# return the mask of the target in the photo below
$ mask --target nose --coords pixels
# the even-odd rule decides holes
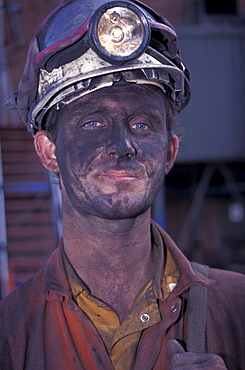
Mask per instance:
[[[129,159],[136,155],[136,149],[133,144],[129,137],[128,132],[127,134],[126,129],[122,130],[121,131],[118,126],[118,128],[111,133],[111,139],[109,144],[107,145],[106,152],[109,157]]]

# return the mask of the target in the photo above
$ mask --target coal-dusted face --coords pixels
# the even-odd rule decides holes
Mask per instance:
[[[144,85],[125,85],[115,87],[105,88],[84,96],[62,109],[59,114],[58,131],[55,151],[60,171],[64,205],[70,207],[80,214],[92,214],[103,218],[114,219],[120,219],[134,217],[146,211],[152,204],[163,182],[165,174],[174,162],[175,156],[172,144],[168,143],[166,125],[166,113],[163,93],[158,87]]]

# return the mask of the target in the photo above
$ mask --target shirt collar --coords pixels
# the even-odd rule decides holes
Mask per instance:
[[[165,231],[153,221],[152,222],[160,235],[161,240],[162,239],[165,246],[176,266],[180,276],[178,283],[174,288],[174,294],[177,295],[181,294],[193,284],[200,284],[207,287],[211,286],[215,284],[215,280],[207,278],[199,272],[193,270],[191,264],[188,260]],[[168,275],[164,275],[165,279]],[[174,271],[173,274],[174,276]]]
[[[215,281],[205,277],[200,273],[193,270],[190,263],[187,259],[174,243],[167,233],[163,230],[153,221],[152,226],[153,239],[155,239],[156,248],[160,248],[161,243],[166,247],[165,252],[167,251],[177,267],[177,275],[179,271],[180,277],[177,286],[169,285],[170,292],[174,287],[174,294],[179,295],[193,284],[201,284],[205,286],[209,286],[214,285]],[[60,295],[65,297],[71,293],[71,287],[70,282],[67,276],[65,261],[63,250],[63,240],[61,239],[59,246],[51,256],[44,270],[44,282],[43,289],[47,299],[61,299]],[[158,278],[159,276],[163,276],[163,279],[167,279],[166,269],[164,269],[164,263],[161,265],[162,257],[157,258],[156,268],[153,281],[155,295],[160,299],[166,299],[168,293],[163,290]],[[75,272],[73,277],[79,279],[80,283],[80,288],[73,293],[77,295],[83,289],[88,289],[82,281],[79,278]],[[175,276],[174,270],[171,276]]]
[[[180,274],[174,261],[169,251],[166,247],[164,243],[161,235],[156,226],[153,223],[151,228],[152,240],[152,252],[154,264],[154,274],[152,284],[153,290],[156,298],[162,300],[167,298],[177,284]],[[65,266],[74,299],[84,290],[89,290],[85,283],[79,278],[70,262],[67,257],[63,247],[63,253]]]

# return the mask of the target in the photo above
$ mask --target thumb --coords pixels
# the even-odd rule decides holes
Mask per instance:
[[[169,361],[170,361],[171,357],[176,354],[180,353],[184,353],[185,351],[183,347],[181,345],[177,340],[172,339],[167,342],[167,353]]]

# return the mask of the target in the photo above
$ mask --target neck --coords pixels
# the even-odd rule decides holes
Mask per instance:
[[[64,211],[64,246],[66,254],[71,263],[79,276],[89,288],[92,294],[111,305],[119,311],[121,306],[124,313],[128,312],[135,298],[139,291],[148,281],[152,279],[152,264],[151,247],[150,224],[150,209],[147,212],[135,218],[123,220],[106,220],[95,216],[77,217],[72,217]]]

